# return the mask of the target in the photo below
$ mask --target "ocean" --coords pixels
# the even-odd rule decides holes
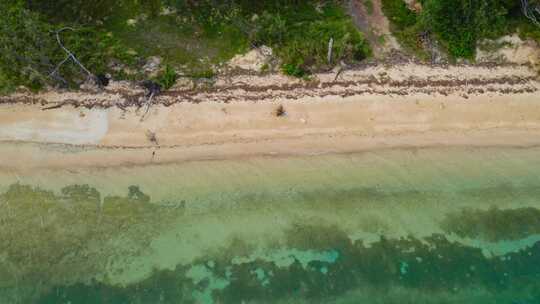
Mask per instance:
[[[540,303],[540,148],[499,148],[442,147],[415,149],[384,149],[352,154],[266,157],[116,167],[15,170],[0,170],[0,303],[217,303]]]

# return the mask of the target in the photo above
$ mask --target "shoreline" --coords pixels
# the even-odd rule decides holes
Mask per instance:
[[[531,131],[510,129],[505,130],[497,129],[459,133],[453,132],[438,132],[411,134],[378,138],[340,137],[338,147],[335,140],[324,139],[318,136],[301,140],[291,139],[271,140],[262,145],[258,142],[244,143],[210,144],[193,146],[157,147],[119,147],[77,146],[61,144],[22,142],[1,142],[0,147],[4,157],[0,158],[0,170],[8,172],[28,172],[36,170],[61,170],[95,168],[132,167],[186,163],[204,161],[239,161],[256,158],[272,158],[305,157],[329,155],[345,155],[379,151],[398,150],[413,151],[445,148],[496,149],[536,149],[540,147],[540,130]]]

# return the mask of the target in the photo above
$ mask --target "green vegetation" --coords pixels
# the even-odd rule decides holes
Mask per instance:
[[[369,15],[373,14],[374,10],[373,0],[364,0],[363,3],[366,10]]]
[[[493,39],[512,32],[517,31],[524,38],[531,38],[540,41],[540,29],[524,17],[521,12],[520,1],[498,0],[479,0],[475,1],[463,0],[421,0],[422,12],[418,14],[409,9],[403,0],[383,0],[383,10],[391,22],[393,30],[396,36],[405,47],[419,54],[425,53],[420,37],[429,33],[437,39],[447,51],[451,58],[460,58],[473,59],[479,41],[483,39]]]
[[[177,79],[178,76],[175,70],[169,65],[167,65],[164,71],[159,75],[157,79],[157,83],[160,84],[161,88],[165,89],[166,90],[170,89],[175,83]]]
[[[417,18],[416,14],[407,7],[406,3],[402,0],[382,0],[382,7],[383,11],[391,23],[399,30],[403,30],[408,27],[413,26],[417,22]]]
[[[60,47],[56,40],[56,32],[66,25],[62,23],[55,25],[49,24],[44,16],[25,8],[21,1],[7,1],[0,3],[0,11],[4,12],[4,17],[0,19],[0,50],[2,54],[0,61],[0,91],[7,91],[19,85],[23,85],[36,91],[46,85],[54,84],[71,87],[83,81],[87,75],[82,73],[81,68],[69,61],[59,67],[59,63],[65,59],[67,55]],[[118,43],[115,39],[103,31],[87,26],[78,25],[72,30],[62,31],[59,35],[63,44],[76,55],[81,62],[95,73],[105,72],[107,62],[116,57],[128,62],[130,57]]]
[[[421,40],[422,34],[425,30],[424,26],[419,20],[419,16],[409,8],[403,0],[382,0],[382,10],[389,20],[391,25],[391,30],[402,46],[414,54],[419,58],[426,60],[430,55],[424,50],[422,39]]]
[[[301,78],[306,76],[306,71],[297,65],[288,63],[286,63],[282,65],[282,69],[283,73],[287,75],[296,77]]]
[[[185,12],[184,18],[191,16],[202,31],[203,35],[212,39],[221,36],[232,36],[237,45],[225,57],[230,58],[234,54],[248,49],[248,46],[256,46],[267,45],[273,48],[276,54],[283,62],[282,70],[289,75],[301,77],[315,70],[329,65],[327,61],[328,41],[333,37],[333,63],[339,60],[352,61],[357,61],[368,57],[371,53],[369,46],[360,32],[356,29],[349,16],[346,15],[339,1],[292,1],[224,1],[218,5],[211,1],[200,1],[195,5],[191,5],[184,1],[173,1],[172,5],[179,11]]]
[[[291,75],[300,77],[317,69],[325,68],[341,60],[348,61],[362,60],[370,55],[370,47],[345,13],[341,1],[231,1],[200,1],[172,0],[66,1],[8,0],[0,2],[0,9],[6,16],[0,20],[0,47],[3,55],[0,59],[0,91],[7,92],[22,84],[37,91],[46,85],[71,87],[75,88],[85,80],[87,75],[76,65],[68,61],[54,74],[55,67],[67,57],[56,41],[55,32],[67,26],[74,29],[61,32],[62,42],[93,74],[110,72],[116,79],[139,80],[146,76],[140,70],[148,56],[160,56],[166,68],[158,77],[164,87],[171,87],[176,78],[171,71],[177,70],[194,77],[213,77],[215,68],[235,55],[261,45],[270,45],[283,63],[282,70]],[[328,40],[334,39],[332,62],[327,62]]]
[[[34,90],[49,86],[76,88],[88,78],[80,67],[69,60],[56,69],[67,56],[56,40],[56,32],[63,28],[71,28],[61,32],[61,41],[94,74],[111,73],[115,79],[140,80],[149,76],[140,71],[149,56],[161,56],[163,64],[156,79],[165,87],[171,87],[176,79],[176,71],[195,78],[211,78],[222,64],[237,54],[245,52],[251,48],[266,45],[271,47],[281,63],[280,70],[293,77],[304,77],[315,71],[330,68],[339,61],[351,62],[360,61],[371,55],[370,47],[344,10],[344,2],[340,0],[270,1],[227,0],[223,1],[153,0],[86,1],[80,0],[6,0],[0,2],[0,9],[3,13],[0,23],[0,93],[6,93],[22,85]],[[419,0],[423,8],[417,12],[410,9],[403,0],[382,0],[382,9],[391,22],[392,31],[404,47],[423,59],[429,58],[429,43],[436,38],[451,57],[473,59],[479,41],[517,31],[522,38],[531,38],[540,41],[540,28],[523,16],[519,1],[507,0]],[[367,11],[370,15],[374,10],[372,0],[362,0]],[[329,39],[333,39],[332,56],[328,61]],[[269,65],[264,70],[274,70]]]
[[[443,44],[453,58],[462,58],[473,59],[475,54],[477,43],[480,39],[487,38],[495,38],[502,35],[508,31],[507,26],[507,21],[505,16],[508,12],[508,8],[502,0],[479,0],[475,1],[461,0],[449,0],[445,1],[435,0],[425,0],[424,4],[422,17],[425,26],[429,26],[430,29]]]

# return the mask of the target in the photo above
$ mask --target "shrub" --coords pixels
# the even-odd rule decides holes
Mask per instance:
[[[85,80],[87,75],[76,65],[69,60],[62,65],[56,73],[52,74],[58,64],[66,58],[66,54],[59,46],[56,39],[56,31],[64,26],[63,24],[53,25],[47,22],[41,15],[26,8],[21,1],[9,0],[11,1],[0,2],[0,11],[4,12],[0,22],[0,50],[2,54],[0,58],[0,85],[4,88],[22,85],[34,90],[38,90],[46,84],[76,87],[80,82]],[[125,59],[129,57],[126,52],[113,37],[104,32],[89,27],[75,26],[73,31],[65,30],[60,33],[62,43],[70,50],[85,67],[95,74],[106,72],[108,60],[117,56]]]
[[[15,85],[5,74],[0,67],[0,94],[7,94],[11,92],[15,89]]]
[[[247,0],[227,1],[216,2],[208,0],[193,2],[181,0],[170,0],[177,9],[190,16],[203,31],[205,36],[218,35],[224,32],[231,32],[235,29],[247,38],[246,44],[254,46],[267,45],[272,47],[276,55],[282,59],[283,64],[282,68],[285,73],[301,77],[313,70],[327,65],[328,40],[334,38],[333,60],[355,61],[368,57],[371,53],[369,46],[362,35],[355,27],[350,17],[345,14],[341,1],[327,1],[323,2],[312,0],[303,1],[273,0],[251,1]]]
[[[413,52],[415,56],[422,60],[428,60],[430,57],[430,55],[426,49],[424,49],[424,43],[422,40],[422,35],[426,30],[424,26],[420,23],[417,23],[414,25],[406,28],[400,31],[394,31],[395,36],[400,43],[404,48]]]
[[[56,42],[54,31],[68,25],[77,31],[62,31],[62,41],[93,74],[109,72],[118,77],[132,77],[120,69],[115,72],[108,70],[108,62],[113,61],[132,67],[139,63],[138,56],[161,56],[171,65],[184,65],[197,78],[210,78],[214,76],[211,66],[228,59],[251,46],[268,45],[281,60],[283,71],[288,74],[302,77],[317,69],[326,68],[341,60],[350,62],[361,60],[371,55],[370,47],[344,10],[342,0],[321,1],[317,0],[296,1],[284,0],[226,0],[222,1],[206,0],[195,1],[181,0],[120,0],[116,1],[50,0],[0,0],[0,10],[5,14],[0,21],[0,48],[3,52],[0,58],[0,87],[12,88],[22,84],[37,89],[47,84],[75,87],[87,76],[76,66],[68,62],[62,66],[56,78],[48,76],[56,65],[64,59],[66,55]],[[159,78],[164,88],[173,84],[172,67]],[[177,14],[165,16],[158,15],[163,5],[176,7]],[[327,57],[329,38],[334,40],[332,61],[328,64]],[[137,26],[129,26],[126,21],[134,18],[138,20]],[[128,54],[128,44],[136,51]]]
[[[366,11],[369,15],[373,14],[374,10],[374,5],[372,0],[364,0],[363,2],[365,9],[366,7]]]
[[[296,64],[286,63],[282,65],[282,72],[286,75],[301,78],[305,76],[306,76],[307,72],[303,69],[301,68],[299,64]]]
[[[394,27],[398,30],[403,30],[407,28],[416,24],[416,14],[407,7],[406,3],[402,0],[382,0],[382,9],[384,13]]]
[[[402,0],[382,0],[382,10],[389,20],[394,35],[404,48],[414,53],[418,58],[427,60],[429,56],[427,52],[424,50],[421,39],[421,33],[425,31],[424,27],[418,20],[419,18],[416,13],[409,9],[405,2]]]
[[[203,79],[201,78],[209,79],[215,77],[215,75],[216,75],[214,70],[210,68],[205,69],[197,70],[191,75],[194,78]]]
[[[115,16],[127,9],[155,17],[159,14],[162,5],[161,0],[117,0],[113,1],[107,0],[94,0],[90,1],[86,0],[26,0],[26,7],[45,16],[52,23],[61,23],[94,24],[98,21],[102,21]]]
[[[515,14],[509,14],[509,12],[516,12],[519,19],[521,14],[519,1],[505,0],[421,0],[423,8],[419,16],[409,9],[403,0],[382,0],[383,10],[391,23],[393,32],[403,46],[413,50],[422,57],[422,53],[427,54],[422,48],[421,43],[418,38],[420,33],[431,33],[440,41],[442,46],[446,48],[450,56],[454,58],[464,58],[473,59],[475,54],[478,41],[485,38],[495,38],[509,32],[511,20],[516,18]]]
[[[443,43],[446,47],[450,55],[454,57],[473,58],[476,50],[477,40],[484,38],[492,38],[505,32],[506,21],[504,17],[506,11],[500,0],[478,0],[474,1],[464,0],[424,0],[423,19],[424,24],[430,28]]]
[[[167,90],[171,88],[176,82],[178,76],[176,72],[170,65],[166,65],[166,67],[164,71],[159,75],[156,82],[165,90]]]
[[[282,69],[285,74],[301,78],[313,70],[333,64],[327,61],[329,39],[333,39],[332,61],[336,62],[340,60],[349,61],[360,61],[371,55],[370,46],[352,22],[349,16],[345,15],[343,8],[333,2],[326,3],[320,10],[309,4],[303,3],[301,9],[297,7],[293,8],[290,4],[280,11],[271,13],[266,11],[258,18],[254,27],[256,31],[253,35],[253,44],[264,44],[272,46],[277,54],[283,61]]]
[[[56,57],[53,51],[56,47],[53,38],[50,33],[51,27],[40,19],[38,15],[25,9],[19,1],[7,1],[0,3],[0,10],[4,14],[0,20],[0,52],[3,54],[0,57],[0,69],[4,79],[9,79],[9,81],[3,81],[5,86],[12,86],[21,84],[33,89],[39,89],[47,80],[47,72],[52,71]]]

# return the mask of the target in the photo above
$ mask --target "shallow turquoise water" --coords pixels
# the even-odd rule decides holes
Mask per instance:
[[[540,149],[447,148],[392,150],[343,155],[192,162],[179,164],[102,169],[43,170],[32,172],[0,172],[0,303],[540,303]]]

